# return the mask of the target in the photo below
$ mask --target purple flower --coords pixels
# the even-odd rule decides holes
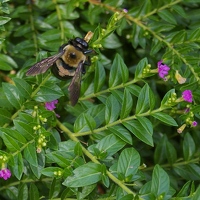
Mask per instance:
[[[6,180],[11,177],[11,173],[9,169],[5,168],[1,170],[0,171],[0,178],[4,178],[2,179]]]
[[[169,69],[170,71],[170,66],[169,68],[166,64],[165,65],[161,59],[157,64],[158,68],[158,71],[159,77],[165,80],[166,80],[165,76],[169,75],[168,74]]]
[[[195,121],[193,121],[191,125],[192,127],[196,127],[198,123]]]
[[[186,101],[190,103],[192,102],[192,98],[193,98],[191,90],[186,90],[182,92],[182,96],[185,102]]]
[[[45,105],[45,107],[46,109],[51,111],[55,109],[57,107],[54,105],[58,103],[58,100],[54,100],[50,102],[46,102]]]

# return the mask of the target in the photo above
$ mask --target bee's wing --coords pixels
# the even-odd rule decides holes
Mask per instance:
[[[77,68],[74,76],[68,88],[69,92],[69,96],[71,103],[72,106],[74,106],[78,101],[80,94],[81,78],[82,74],[83,62],[80,62]]]
[[[29,76],[34,76],[38,74],[45,73],[56,61],[57,60],[64,54],[64,51],[63,51],[61,52],[60,52],[57,54],[44,59],[34,65],[27,71],[26,75]]]

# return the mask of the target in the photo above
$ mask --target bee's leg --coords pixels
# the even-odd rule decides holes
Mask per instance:
[[[91,65],[91,61],[90,57],[87,57],[87,58],[82,67],[82,74],[85,74],[86,72],[85,66],[90,66]]]

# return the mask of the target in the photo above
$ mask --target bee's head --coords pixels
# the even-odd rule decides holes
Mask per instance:
[[[76,47],[82,51],[84,51],[88,49],[88,44],[84,39],[77,37],[73,40],[71,40],[71,44]]]

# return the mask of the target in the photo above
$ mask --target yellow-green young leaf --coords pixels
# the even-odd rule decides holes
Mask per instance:
[[[75,169],[73,172],[74,175],[72,176],[67,177],[63,183],[63,185],[67,186],[68,187],[73,187],[77,188],[78,187],[82,187],[94,184],[101,180],[102,176],[101,171],[101,166],[100,164],[92,163],[87,163]]]
[[[162,194],[165,193],[167,194],[169,190],[170,186],[170,182],[168,174],[158,165],[157,164],[154,168],[153,172],[151,188],[151,192],[156,196],[154,197],[157,197]]]
[[[131,180],[134,175],[135,175],[138,170],[138,168],[140,165],[140,156],[138,152],[133,148],[127,148],[123,150],[119,157],[119,159],[117,165],[117,173],[123,175],[124,179],[124,181],[128,181],[127,179]]]

